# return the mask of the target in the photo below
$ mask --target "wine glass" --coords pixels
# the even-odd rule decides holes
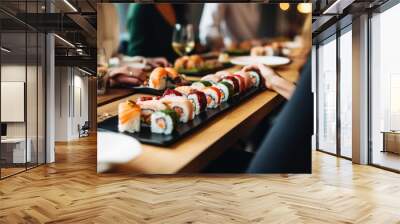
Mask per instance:
[[[174,28],[173,36],[172,41],[172,46],[175,52],[180,56],[186,55],[190,53],[194,48],[195,46],[194,36],[193,25],[191,24],[184,25],[180,24],[176,24]]]

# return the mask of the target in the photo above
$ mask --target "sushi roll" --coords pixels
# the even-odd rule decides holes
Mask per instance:
[[[236,74],[232,76],[237,79],[239,84],[239,92],[241,93],[245,92],[246,88],[245,79],[241,76]]]
[[[219,76],[214,74],[211,74],[204,76],[200,79],[203,81],[208,81],[212,83],[217,83],[221,81],[222,79],[223,78]]]
[[[226,77],[225,77],[222,81],[230,83],[233,87],[234,94],[238,94],[240,91],[239,83],[237,79],[232,76],[228,76]]]
[[[231,72],[223,70],[224,71],[219,71],[214,74],[216,76],[222,79],[228,76],[234,75],[231,73]]]
[[[197,90],[190,86],[178,86],[180,87],[176,87],[175,90],[176,91],[186,96],[187,96]]]
[[[236,74],[242,77],[244,81],[245,85],[245,89],[248,89],[252,87],[252,83],[250,75],[246,72],[240,71],[237,73]]]
[[[208,87],[212,86],[212,83],[211,82],[202,80],[203,81],[199,81],[192,83],[191,87],[193,87],[195,89],[200,90],[206,87]]]
[[[206,110],[207,106],[207,101],[206,96],[203,92],[199,91],[197,91],[190,94],[189,94],[187,98],[192,102],[194,109],[195,114],[197,115]]]
[[[161,101],[166,104],[169,108],[177,112],[177,113],[179,117],[179,121],[185,123],[193,119],[195,115],[193,106],[191,102],[185,97],[173,96],[169,96],[162,98]]]
[[[233,87],[229,82],[223,81],[215,85],[216,87],[220,89],[222,97],[221,98],[221,102],[225,102],[229,100],[228,99],[234,95],[234,92]]]
[[[202,90],[202,92],[206,95],[207,103],[207,108],[217,108],[221,102],[221,91],[217,88],[213,86],[209,87],[207,87]]]
[[[180,92],[173,89],[166,89],[163,94],[163,97],[168,96],[183,96]]]
[[[153,113],[157,111],[164,110],[168,109],[168,107],[163,103],[159,100],[148,100],[146,101],[139,101],[136,103],[140,106],[141,110],[141,121],[142,121],[147,124],[150,124],[150,118]]]
[[[154,100],[153,99],[155,98],[151,96],[143,96],[139,97],[136,101],[138,103],[142,101]]]
[[[118,107],[118,129],[121,133],[126,131],[130,133],[140,132],[140,122],[141,110],[140,108],[135,102],[131,101],[125,101],[127,102],[120,103]]]
[[[162,90],[166,88],[167,82],[167,72],[164,68],[158,67],[159,68],[155,68],[151,73],[149,79],[149,87],[152,88],[159,90]]]
[[[178,120],[178,116],[176,112],[173,110],[163,110],[156,112],[151,115],[151,132],[154,133],[163,134],[167,134],[165,135],[171,134],[177,124]]]
[[[252,85],[257,88],[259,88],[261,84],[262,80],[261,76],[256,72],[254,71],[249,71],[248,73],[251,79]]]

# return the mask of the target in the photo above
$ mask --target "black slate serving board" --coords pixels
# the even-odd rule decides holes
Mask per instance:
[[[142,143],[160,146],[168,146],[174,143],[195,131],[218,116],[224,112],[237,105],[249,98],[261,90],[257,88],[252,88],[245,93],[239,96],[239,95],[233,97],[227,102],[223,103],[217,108],[213,109],[209,109],[195,117],[193,120],[186,123],[179,123],[175,130],[169,135],[151,133],[150,127],[146,125],[142,125],[140,133],[132,133],[124,132],[123,134],[134,137]],[[98,128],[114,132],[118,132],[118,115],[113,117],[109,118],[98,124]]]

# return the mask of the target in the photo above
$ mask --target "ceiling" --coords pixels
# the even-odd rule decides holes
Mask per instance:
[[[96,13],[96,0],[0,0],[0,23],[2,34],[2,45],[13,51],[7,54],[10,58],[24,58],[26,54],[25,46],[27,46],[28,56],[36,54],[37,49],[35,44],[30,42],[33,36],[29,32],[36,33],[45,33],[43,32],[55,33],[62,38],[55,38],[55,42],[56,64],[66,64],[74,66],[79,66],[80,60],[83,64],[88,65],[85,61],[95,62],[96,58],[96,30],[97,24]],[[65,43],[62,39],[66,40],[76,46]],[[69,61],[77,64],[67,63]],[[28,46],[25,42],[27,38]],[[76,58],[82,58],[77,61]],[[96,63],[93,66],[95,69]]]
[[[352,17],[357,16],[360,14],[376,8],[387,2],[389,0],[313,0],[313,18],[312,22],[313,42],[315,43],[324,38],[331,35],[338,29],[340,29],[352,22]]]

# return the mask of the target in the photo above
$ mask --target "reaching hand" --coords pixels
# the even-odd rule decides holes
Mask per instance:
[[[110,80],[110,84],[111,86],[115,86],[119,84],[126,85],[130,85],[137,86],[143,84],[147,77],[146,72],[141,69],[128,66],[122,66],[122,67],[111,69],[109,74]]]
[[[147,62],[150,66],[155,67],[170,67],[171,65],[166,58],[161,57],[157,57],[155,58],[147,58]]]
[[[272,84],[274,77],[278,76],[274,71],[273,69],[262,64],[256,64],[254,65],[250,65],[246,66],[241,70],[246,72],[251,71],[255,71],[262,75],[265,81],[265,84],[268,89],[272,89],[273,83]]]

